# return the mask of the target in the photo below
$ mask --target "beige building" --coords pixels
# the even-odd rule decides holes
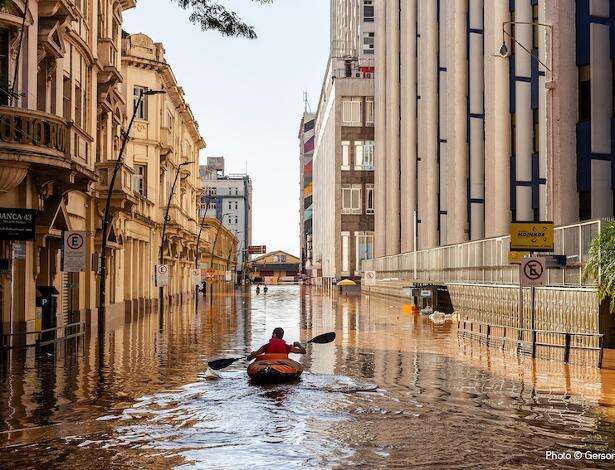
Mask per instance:
[[[98,279],[96,274],[100,258],[102,217],[110,178],[139,87],[161,90],[166,94],[149,97],[139,109],[121,170],[112,195],[112,219],[108,243],[107,319],[122,318],[125,311],[137,311],[158,296],[153,287],[153,270],[160,244],[163,209],[181,162],[193,162],[183,167],[171,205],[164,256],[171,269],[170,285],[164,292],[173,299],[194,291],[190,270],[196,265],[197,204],[201,189],[198,171],[198,152],[205,145],[182,92],[164,58],[163,48],[142,34],[121,38],[122,12],[135,6],[135,0],[66,1],[44,0],[24,2],[8,1],[0,16],[0,348],[35,343],[40,329],[56,329],[47,336],[59,338],[82,330],[82,323],[97,323]],[[63,233],[79,230],[84,236],[81,272],[69,273],[63,255]],[[205,228],[205,239],[212,229]]]
[[[613,85],[609,36],[612,32],[613,6],[606,0],[588,2],[531,0],[501,1],[376,0],[376,195],[376,257],[508,234],[510,221],[552,220],[558,225],[613,215],[612,98]]]

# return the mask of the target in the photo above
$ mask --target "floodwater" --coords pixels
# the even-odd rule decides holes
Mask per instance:
[[[157,313],[142,315],[107,333],[101,359],[96,340],[89,338],[35,359],[33,351],[0,361],[0,468],[202,468],[225,469],[256,468],[478,468],[613,467],[615,446],[615,373],[520,357],[458,338],[452,321],[439,325],[406,310],[396,301],[357,295],[323,295],[313,288],[275,286],[265,295],[252,292],[216,298],[213,305],[196,308],[189,303],[168,312],[161,325]],[[207,370],[207,359],[242,355],[266,342],[275,326],[284,327],[287,341],[304,340],[328,330],[338,332],[334,344],[309,346],[307,355],[299,359],[306,368],[300,383],[263,387],[249,384],[241,361],[215,375]],[[559,453],[560,459],[546,458],[549,452]],[[586,455],[587,450],[606,455]]]

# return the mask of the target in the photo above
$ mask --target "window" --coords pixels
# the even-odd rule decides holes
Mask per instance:
[[[134,177],[135,183],[135,187],[133,188],[136,192],[142,196],[147,196],[147,165],[135,165],[135,173]]]
[[[342,272],[348,273],[350,269],[350,232],[341,232],[341,240],[342,268]]]
[[[235,201],[235,210],[238,210],[238,203],[239,202]]]
[[[349,125],[360,126],[361,124],[361,98],[347,98],[342,100],[343,115],[342,118],[343,124]]]
[[[342,146],[342,164],[341,169],[344,170],[350,170],[350,142],[348,141],[343,141],[341,142]]]
[[[375,51],[375,33],[371,32],[364,32],[363,35],[363,53],[365,54],[369,54],[373,55]]]
[[[235,224],[238,224],[238,218],[239,217],[235,216],[234,221]]]
[[[346,185],[342,187],[342,214],[362,214],[361,193],[361,185]]]
[[[365,213],[368,214],[374,214],[374,186],[370,184],[368,184],[365,189],[366,193],[366,208]]]
[[[72,100],[71,97],[71,84],[70,77],[64,76],[63,83],[63,115],[64,119],[68,120],[72,120],[71,111],[71,104]]]
[[[146,98],[145,95],[140,102],[138,108],[136,106],[142,93],[144,93],[147,89],[143,87],[134,86],[133,93],[133,107],[135,107],[136,113],[136,118],[144,120],[147,120],[147,113]]]
[[[373,259],[373,252],[374,238],[373,233],[369,232],[355,232],[356,242],[356,272],[361,272],[362,268],[361,264],[363,260]]]
[[[374,99],[372,98],[367,98],[366,101],[366,124],[369,125],[373,125],[374,123]]]
[[[355,141],[355,170],[373,170],[374,166],[374,141]]]
[[[579,122],[587,122],[591,120],[591,77],[589,65],[585,66],[579,67],[579,79],[578,94]]]
[[[366,22],[374,22],[374,9],[373,0],[364,0],[363,3],[363,21]]]
[[[83,123],[82,122],[83,109],[82,108],[82,93],[79,84],[75,84],[75,125],[81,128]]]
[[[230,200],[228,203],[228,209],[231,210],[232,208],[232,203]]]

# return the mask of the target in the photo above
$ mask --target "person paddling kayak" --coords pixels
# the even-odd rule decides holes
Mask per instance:
[[[306,349],[299,342],[295,342],[291,345],[286,343],[283,338],[284,336],[284,331],[282,328],[278,327],[273,330],[272,337],[268,343],[262,346],[256,351],[252,352],[248,357],[248,360],[252,360],[258,356],[265,354],[287,354],[291,353],[300,354],[306,354]]]

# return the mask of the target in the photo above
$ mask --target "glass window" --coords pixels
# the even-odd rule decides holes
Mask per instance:
[[[373,55],[375,51],[375,33],[371,32],[364,32],[363,35],[363,53],[365,54],[369,54]]]
[[[147,120],[147,115],[146,98],[145,95],[139,104],[139,101],[139,99],[142,93],[146,92],[146,88],[137,86],[134,86],[133,91],[133,108],[136,112],[136,118],[144,120]],[[137,102],[139,105],[137,107]]]
[[[0,105],[9,105],[9,96],[8,92],[9,88],[9,30],[5,28],[1,28],[0,31]]]
[[[366,185],[366,214],[374,214],[374,186],[372,185]]]
[[[367,98],[366,101],[366,124],[369,125],[373,125],[374,123],[374,99],[372,98]]]
[[[342,187],[342,214],[361,214],[362,212],[361,195],[362,193],[360,185],[346,185]]]
[[[374,22],[374,7],[373,0],[364,0],[363,3],[363,21],[366,22]]]
[[[361,273],[362,269],[361,264],[363,260],[372,259],[373,257],[373,252],[374,238],[373,233],[369,232],[355,232],[356,242],[356,271]]]
[[[346,98],[342,100],[342,108],[343,114],[342,118],[343,124],[349,125],[360,126],[362,121],[361,118],[361,98]]]
[[[133,189],[139,194],[143,196],[147,196],[147,165],[134,165],[135,173],[134,178],[135,182],[135,186]]]

